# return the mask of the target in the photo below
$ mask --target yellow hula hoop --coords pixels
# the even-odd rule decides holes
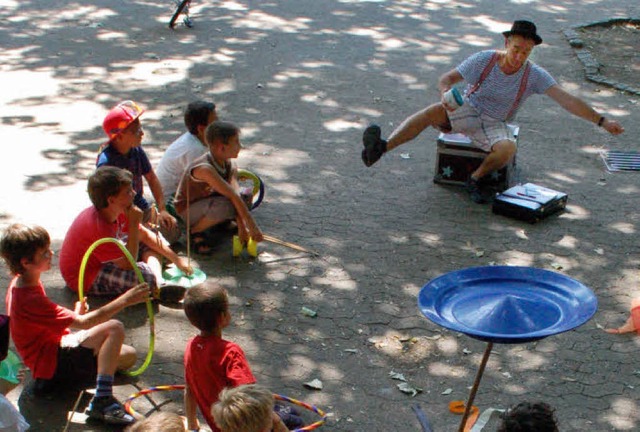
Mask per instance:
[[[97,247],[105,243],[113,243],[117,245],[129,261],[140,282],[144,283],[145,281],[141,272],[137,265],[135,260],[123,244],[118,240],[114,238],[103,238],[96,241],[88,248],[83,257],[80,267],[78,285],[78,290],[79,300],[82,302],[84,298],[84,276],[88,260],[90,256]],[[155,321],[151,298],[146,301],[146,306],[149,319],[150,333],[149,348],[144,362],[139,368],[133,371],[124,371],[125,374],[134,377],[143,373],[147,368],[151,362],[153,355],[155,343]]]

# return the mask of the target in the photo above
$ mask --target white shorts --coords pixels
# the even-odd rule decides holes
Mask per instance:
[[[506,123],[488,116],[480,114],[470,103],[466,98],[464,104],[453,112],[447,112],[451,125],[452,130],[451,133],[461,133],[467,136],[471,139],[473,145],[487,152],[490,152],[494,144],[501,141],[507,140],[512,141],[515,145],[515,141]]]
[[[81,345],[87,338],[89,334],[87,330],[81,330],[63,335],[60,343],[60,347],[65,348],[75,348]]]

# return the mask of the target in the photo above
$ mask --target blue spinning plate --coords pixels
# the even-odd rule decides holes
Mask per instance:
[[[523,343],[537,340],[573,329],[583,324],[593,316],[597,309],[597,300],[593,292],[580,282],[559,273],[528,267],[488,266],[471,268],[452,272],[433,279],[422,288],[418,297],[418,305],[422,313],[434,323],[484,341],[502,343]]]

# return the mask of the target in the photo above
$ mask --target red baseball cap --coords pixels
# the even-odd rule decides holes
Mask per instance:
[[[110,141],[116,137],[133,122],[141,116],[144,111],[136,102],[129,100],[122,102],[110,110],[103,122],[103,129],[109,138]]]

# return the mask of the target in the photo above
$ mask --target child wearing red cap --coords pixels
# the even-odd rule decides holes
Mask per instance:
[[[165,232],[172,232],[176,230],[177,221],[166,209],[162,186],[156,175],[144,150],[141,146],[142,139],[144,132],[141,125],[140,118],[144,111],[139,105],[132,101],[125,101],[110,110],[103,122],[103,128],[109,139],[102,149],[97,159],[96,166],[99,167],[105,165],[126,169],[133,174],[133,187],[136,193],[134,204],[144,212],[143,221],[156,223]],[[156,202],[157,212],[143,196],[143,176],[147,182]]]

